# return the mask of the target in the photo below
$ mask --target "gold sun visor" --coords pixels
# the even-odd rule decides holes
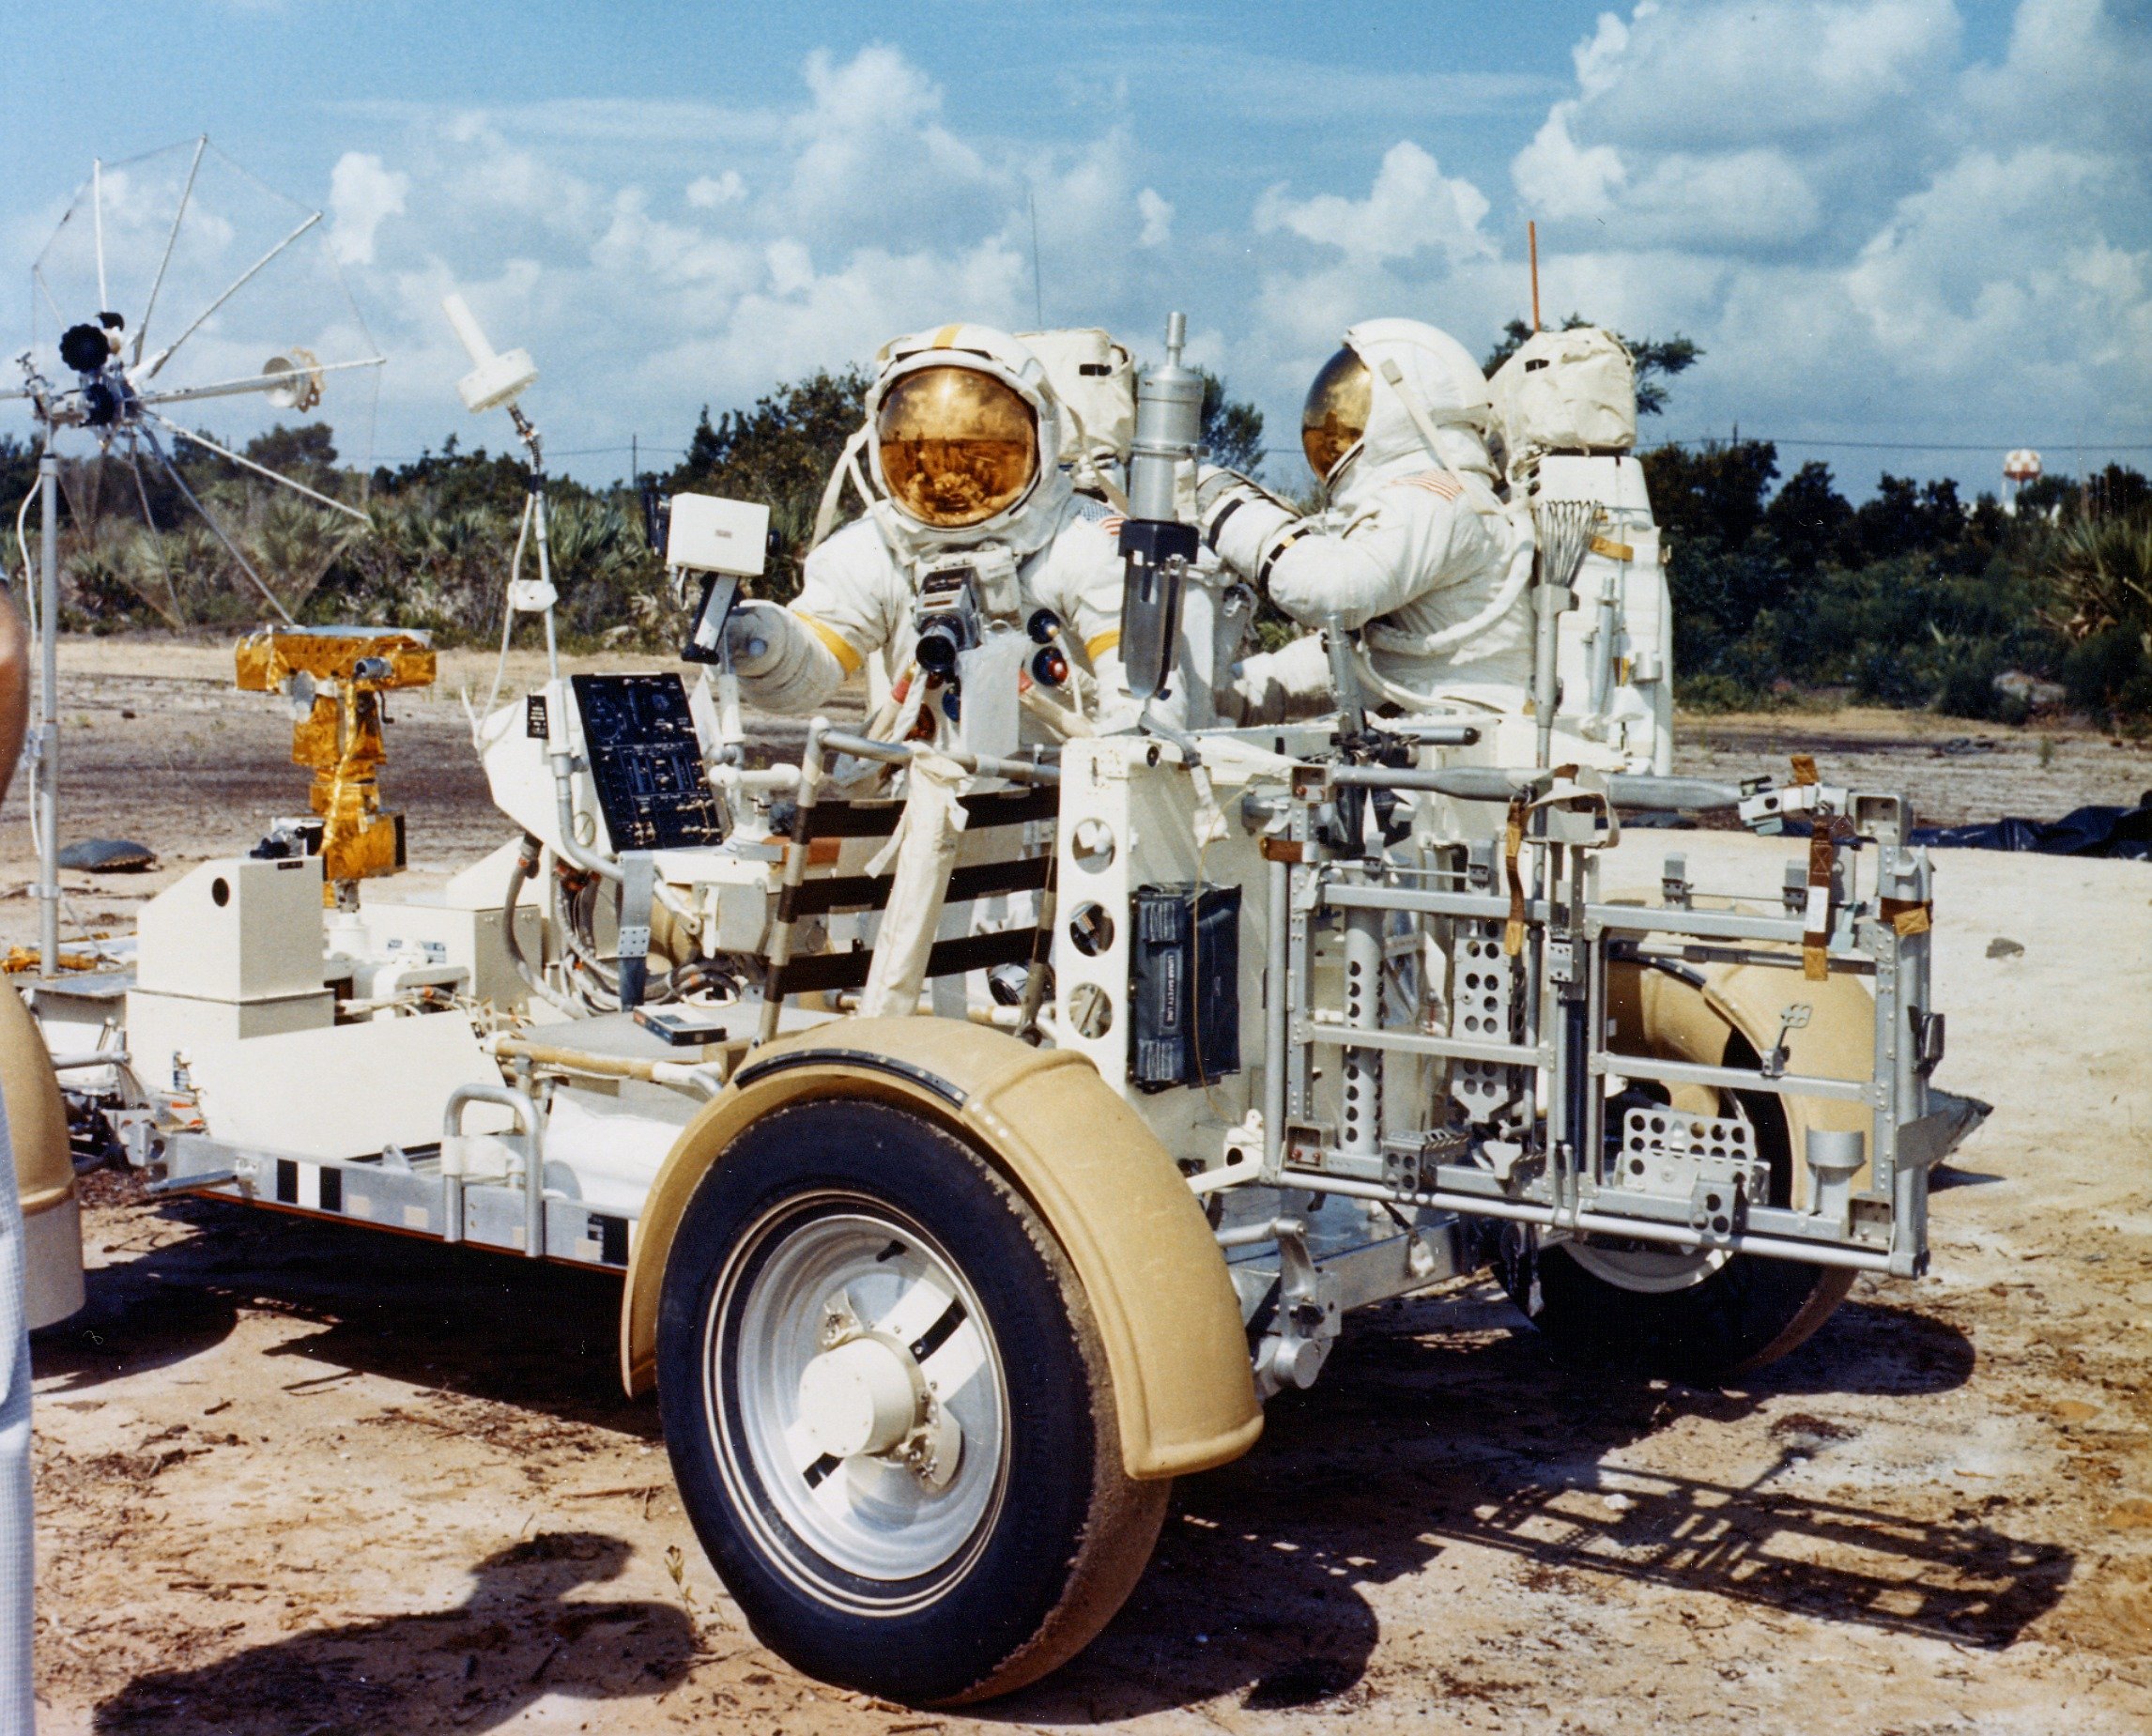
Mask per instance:
[[[1038,470],[1038,437],[1033,408],[1013,387],[983,372],[954,365],[925,367],[899,378],[883,397],[877,414],[876,431],[883,476],[894,502],[911,517],[938,528],[966,527],[989,520],[1022,498]]]
[[[1301,438],[1308,461],[1316,477],[1327,480],[1348,451],[1362,439],[1370,415],[1371,387],[1368,367],[1350,346],[1343,347],[1322,367],[1312,385],[1303,410]]]

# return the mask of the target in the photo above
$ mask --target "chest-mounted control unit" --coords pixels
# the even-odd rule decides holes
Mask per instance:
[[[916,586],[916,660],[923,670],[945,679],[957,669],[961,654],[981,646],[991,626],[1014,627],[1021,619],[1022,596],[1017,560],[1008,548],[990,545],[967,551],[960,559],[945,558],[922,565]]]

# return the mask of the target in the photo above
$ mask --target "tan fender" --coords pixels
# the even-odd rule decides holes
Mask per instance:
[[[1723,1060],[1729,1036],[1738,1032],[1760,1057],[1778,1041],[1782,1012],[1791,1006],[1806,1004],[1812,1011],[1807,1024],[1788,1034],[1789,1073],[1860,1081],[1871,1078],[1874,1053],[1874,1004],[1868,990],[1857,977],[1840,973],[1820,982],[1806,980],[1796,960],[1784,968],[1745,964],[1704,967],[1701,988],[1668,971],[1618,962],[1607,973],[1607,1006],[1617,1047],[1629,1052],[1716,1065]],[[1791,1096],[1782,1098],[1788,1120],[1796,1206],[1804,1202],[1807,1179],[1804,1156],[1806,1130],[1870,1130],[1873,1114],[1862,1104]],[[1716,1093],[1707,1086],[1677,1086],[1670,1093],[1677,1107],[1699,1113],[1716,1113]],[[1864,1185],[1865,1168],[1853,1184]]]
[[[664,1268],[674,1234],[695,1188],[743,1129],[782,1105],[822,1096],[867,1096],[898,1104],[942,1124],[987,1156],[1028,1196],[1066,1250],[1095,1313],[1114,1379],[1126,1470],[1135,1479],[1164,1479],[1218,1466],[1244,1453],[1262,1431],[1238,1303],[1204,1213],[1158,1139],[1081,1055],[1035,1048],[990,1028],[937,1018],[844,1019],[779,1039],[754,1052],[731,1085],[685,1127],[653,1184],[633,1247],[622,1314],[623,1374],[631,1395],[654,1384],[656,1323]]]
[[[4,1097],[19,1195],[26,1218],[54,1208],[74,1196],[74,1180],[65,1106],[43,1037],[27,1008],[11,986],[0,994],[0,1091]]]
[[[10,986],[0,989],[0,1100],[4,1100],[18,1191],[24,1222],[25,1312],[33,1329],[67,1317],[84,1302],[80,1221],[65,1106],[43,1035],[17,992]]]

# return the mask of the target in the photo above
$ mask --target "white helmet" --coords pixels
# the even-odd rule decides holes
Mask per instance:
[[[1316,476],[1335,485],[1351,464],[1362,457],[1376,467],[1428,450],[1415,410],[1422,411],[1435,429],[1438,456],[1450,469],[1494,475],[1484,438],[1492,423],[1491,397],[1485,377],[1468,351],[1452,336],[1419,320],[1389,318],[1360,322],[1345,332],[1344,346],[1319,370],[1303,408],[1302,444]]]

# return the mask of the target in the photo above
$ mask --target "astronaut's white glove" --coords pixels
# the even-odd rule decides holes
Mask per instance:
[[[726,622],[726,637],[745,699],[767,711],[795,714],[812,711],[841,684],[845,671],[830,649],[792,612],[768,601],[749,600],[737,605]]]
[[[788,623],[771,622],[770,615],[777,612],[771,604],[750,599],[737,603],[724,623],[724,637],[734,671],[744,676],[762,675],[779,655],[780,636],[788,629]]]
[[[1334,707],[1328,655],[1321,634],[1309,634],[1276,651],[1252,656],[1236,665],[1231,686],[1220,688],[1217,698],[1219,709],[1242,728],[1271,725],[1319,715]]]
[[[1196,494],[1200,526],[1204,543],[1229,567],[1245,578],[1257,579],[1268,551],[1282,530],[1295,522],[1298,516],[1253,483],[1223,469],[1207,469],[1198,472]]]

